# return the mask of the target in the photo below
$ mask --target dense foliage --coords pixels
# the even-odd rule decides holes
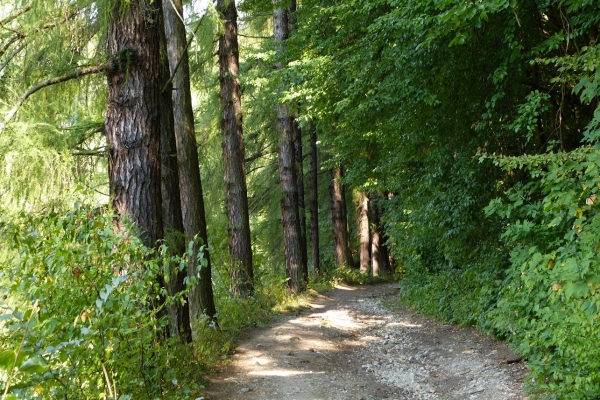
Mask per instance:
[[[513,222],[504,230],[503,237],[510,252],[511,265],[499,296],[499,301],[489,315],[493,328],[511,337],[519,352],[527,357],[536,382],[536,388],[561,395],[577,398],[595,398],[600,388],[597,338],[600,333],[597,324],[599,305],[600,265],[598,233],[600,226],[600,214],[598,210],[597,194],[600,189],[600,147],[596,145],[567,153],[558,152],[544,157],[543,164],[527,160],[524,167],[532,176],[532,181],[512,188],[505,203],[497,198],[485,210]],[[519,158],[499,161],[507,168],[514,168]]]
[[[229,297],[227,225],[224,213],[217,74],[214,38],[222,28],[211,8],[204,18],[197,11],[198,2],[188,2],[186,24],[194,31],[190,48],[192,78],[196,99],[196,129],[207,208],[210,252],[215,271],[214,282],[221,328],[227,333],[263,317],[276,298],[281,300],[285,281],[276,156],[278,140],[274,105],[283,99],[295,110],[304,133],[314,123],[319,134],[319,214],[323,265],[333,267],[328,169],[342,166],[349,202],[353,192],[366,191],[383,211],[388,246],[392,250],[405,301],[420,310],[456,323],[476,325],[511,342],[530,363],[532,391],[562,398],[593,398],[600,390],[598,330],[600,274],[600,220],[599,216],[600,166],[600,2],[589,0],[298,0],[294,27],[282,53],[273,51],[271,16],[274,6],[271,0],[247,0],[240,2],[240,45],[248,190],[257,293],[253,300]],[[169,365],[178,350],[176,345],[156,346],[163,342],[155,279],[167,262],[177,266],[177,257],[142,249],[132,236],[118,236],[109,229],[109,217],[97,212],[88,222],[85,209],[69,210],[76,186],[91,188],[95,196],[85,196],[87,202],[106,202],[106,163],[102,125],[106,94],[102,76],[89,76],[41,90],[24,103],[13,121],[0,129],[0,211],[8,217],[2,226],[2,279],[19,283],[6,287],[12,302],[4,312],[1,363],[15,391],[36,391],[36,384],[18,386],[25,381],[44,382],[42,395],[58,393],[81,378],[101,393],[112,383],[114,392],[171,396],[196,386]],[[104,2],[35,2],[1,6],[14,12],[0,19],[0,98],[6,115],[22,93],[39,81],[102,62]],[[227,349],[228,343],[209,333],[195,344],[197,359]],[[162,365],[124,371],[129,361],[165,360]],[[355,210],[351,204],[349,228],[356,243]],[[116,266],[128,265],[126,274],[114,274]],[[120,338],[107,343],[99,332]],[[129,328],[141,326],[135,341]],[[352,270],[340,274],[356,280]],[[86,354],[84,362],[69,354]],[[275,71],[275,61],[287,66]]]
[[[567,397],[588,398],[598,391],[597,361],[597,315],[598,233],[596,217],[598,117],[598,38],[600,34],[600,6],[591,1],[487,1],[483,2],[386,0],[325,2],[307,1],[299,12],[300,28],[292,38],[296,88],[290,95],[305,101],[306,115],[321,124],[323,142],[335,159],[347,168],[346,182],[358,189],[393,192],[391,199],[381,200],[389,238],[404,279],[401,283],[405,300],[421,310],[462,324],[477,324],[510,341],[530,360],[535,390]]]
[[[3,393],[11,393],[14,398],[61,398],[75,396],[82,399],[95,398],[102,392],[106,397],[123,399],[146,397],[187,398],[200,389],[194,373],[199,368],[192,363],[184,368],[179,364],[190,358],[180,357],[185,348],[165,338],[166,327],[165,306],[160,300],[166,295],[158,286],[156,277],[164,274],[165,269],[187,267],[181,258],[167,256],[165,245],[157,253],[143,246],[140,240],[128,231],[115,234],[111,217],[91,208],[79,206],[64,215],[52,212],[34,216],[24,216],[2,222],[1,236],[4,247],[2,257],[2,311],[0,369],[7,377]],[[180,301],[177,295],[168,301]]]

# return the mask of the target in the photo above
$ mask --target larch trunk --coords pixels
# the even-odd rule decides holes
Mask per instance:
[[[386,232],[385,227],[382,221],[383,212],[382,208],[379,204],[376,209],[377,210],[378,228],[380,239],[380,255],[379,259],[380,269],[380,273],[383,274],[392,272],[392,259],[393,261],[392,255],[387,244],[388,240],[388,236]],[[390,194],[384,192],[382,200],[384,201],[388,199]]]
[[[360,270],[361,274],[365,275],[369,274],[370,268],[370,245],[369,222],[368,212],[369,206],[369,199],[365,191],[361,191],[359,199],[359,217],[358,221],[360,237]]]
[[[343,199],[344,195],[340,181],[341,177],[341,169],[333,169],[331,172],[331,177],[330,190],[332,205],[332,227],[333,233],[334,251],[336,259],[336,264],[339,266],[348,266],[346,246],[346,222],[344,218],[343,205]]]
[[[296,162],[296,176],[298,195],[299,223],[300,225],[300,242],[302,258],[302,264],[303,268],[302,272],[304,284],[308,284],[308,266],[307,243],[306,211],[305,200],[303,159],[302,138],[302,134],[301,129],[297,121],[298,115],[298,104],[294,105],[294,112],[291,116],[292,120],[294,150],[294,154]],[[296,29],[297,17],[296,19],[297,4],[296,0],[291,0],[289,3],[287,16],[288,36]]]
[[[297,1],[295,0],[291,0],[289,1],[288,12],[288,32],[292,32],[295,29],[297,21]]]
[[[294,156],[296,159],[296,186],[298,189],[298,213],[300,225],[300,243],[302,254],[302,277],[304,284],[308,284],[308,247],[306,241],[306,205],[304,199],[304,167],[303,162],[304,158],[302,154],[302,131],[297,121],[298,115],[298,104],[295,104],[295,109],[293,115],[289,116],[292,118],[292,128],[294,131]],[[296,0],[291,0],[288,9],[288,34],[289,36],[296,28],[297,17],[296,19]]]
[[[298,194],[293,141],[293,125],[289,113],[287,105],[281,103],[276,106],[277,124],[280,135],[280,140],[278,152],[278,159],[280,179],[280,184],[282,192],[281,204],[286,268],[286,275],[288,279],[288,289],[292,292],[296,293],[304,290],[303,279],[303,261],[301,245],[298,203]],[[274,38],[276,45],[276,49],[280,54],[283,50],[284,42],[288,36],[288,28],[287,9],[282,7],[275,10],[273,15],[274,31]],[[279,61],[276,65],[276,69],[283,69],[283,64]],[[277,0],[275,4],[281,3]]]
[[[173,109],[178,165],[181,205],[185,235],[188,243],[194,240],[193,253],[188,259],[188,277],[198,280],[197,285],[189,292],[190,314],[192,326],[200,322],[204,313],[214,322],[216,312],[211,277],[211,266],[210,257],[206,247],[208,242],[204,202],[199,169],[199,160],[195,133],[193,111],[191,98],[190,79],[185,26],[179,17],[183,15],[182,0],[170,0],[164,2],[162,6],[165,20],[165,34],[167,38],[167,49],[170,71],[173,78]],[[202,257],[205,261],[205,266],[197,262],[199,251],[203,252]],[[195,241],[196,236],[201,239],[201,245]]]
[[[369,215],[371,231],[371,270],[373,276],[380,276],[381,273],[380,268],[380,241],[379,226],[380,222],[379,213],[379,209],[377,206],[377,195],[372,193],[368,197],[373,200],[370,203],[369,211]]]
[[[120,216],[129,216],[141,232],[144,244],[149,247],[155,247],[157,241],[163,237],[163,229],[161,203],[159,93],[159,39],[157,23],[156,6],[153,2],[141,1],[132,1],[125,7],[118,0],[114,5],[108,32],[107,51],[110,61],[107,73],[108,101],[105,127],[108,147],[110,191],[113,209]]]
[[[178,169],[177,165],[176,142],[174,132],[174,127],[172,101],[172,85],[169,81],[170,77],[166,52],[166,39],[164,35],[164,22],[161,17],[160,36],[161,56],[160,67],[161,81],[160,106],[161,142],[160,146],[161,162],[161,180],[162,210],[164,229],[164,239],[171,255],[183,255],[186,250],[185,241],[183,237],[184,228],[182,219]],[[172,303],[169,308],[171,336],[180,338],[182,342],[189,343],[192,339],[189,310],[189,302],[186,295],[184,301]],[[168,293],[171,297],[183,291],[185,287],[184,281],[187,273],[179,270],[178,266],[173,266],[173,270],[169,271],[169,280],[166,285]]]
[[[347,206],[346,189],[344,185],[341,185],[341,191],[342,195],[341,200],[342,208],[343,230],[343,238],[344,246],[346,254],[346,261],[349,268],[354,269],[355,265],[350,246],[350,237],[349,222],[347,210]],[[343,169],[341,169],[341,176],[345,175],[344,174]]]
[[[242,116],[241,91],[239,77],[239,60],[237,26],[237,11],[234,1],[224,0],[217,0],[217,7],[224,24],[224,31],[219,40],[220,97],[222,110],[221,123],[221,129],[223,137],[223,153],[224,179],[226,187],[226,207],[228,222],[229,245],[231,261],[232,292],[236,295],[246,296],[252,293],[254,288],[253,268],[245,167],[245,153],[243,137]]]
[[[293,119],[292,125],[294,133],[294,152],[296,168],[296,178],[298,193],[299,224],[300,226],[300,243],[303,262],[303,269],[302,273],[304,282],[308,283],[308,261],[307,250],[306,217],[305,193],[304,186],[302,136],[301,129],[297,121]]]
[[[319,229],[318,218],[319,205],[318,207],[318,165],[317,142],[317,136],[316,127],[311,124],[310,129],[310,147],[311,151],[310,158],[310,199],[311,249],[311,253],[313,270],[318,273],[320,269]]]

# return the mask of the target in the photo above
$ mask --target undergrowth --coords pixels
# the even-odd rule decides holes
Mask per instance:
[[[112,216],[78,203],[72,210],[62,213],[48,212],[35,215],[23,213],[0,221],[0,288],[0,393],[2,400],[56,398],[101,399],[129,399],[146,398],[185,399],[201,397],[203,391],[202,378],[225,360],[243,327],[265,325],[273,314],[292,312],[307,305],[317,292],[324,292],[337,283],[362,283],[379,281],[345,269],[331,270],[312,277],[310,287],[300,295],[289,295],[281,272],[258,267],[255,294],[246,298],[229,296],[229,281],[215,279],[218,328],[207,323],[196,327],[194,344],[183,344],[176,338],[168,338],[168,317],[162,301],[180,301],[185,292],[169,296],[158,284],[169,267],[186,268],[185,257],[171,255],[164,244],[155,249],[146,248],[130,227],[116,233]]]
[[[196,348],[183,345],[176,340],[166,338],[167,321],[160,298],[167,294],[157,283],[167,261],[179,266],[179,259],[168,260],[166,248],[149,249],[128,229],[116,234],[112,216],[102,214],[88,207],[77,205],[74,209],[62,214],[51,212],[38,215],[23,214],[3,221],[0,227],[0,240],[4,249],[0,263],[0,274],[2,297],[0,323],[0,389],[4,399],[69,398],[87,399],[110,398],[117,399],[156,398],[184,399],[197,396],[202,390],[198,377],[203,369]]]
[[[435,316],[445,322],[454,323],[465,326],[486,326],[487,322],[484,317],[486,312],[493,306],[495,297],[499,290],[500,274],[484,266],[476,265],[468,268],[445,268],[434,273],[425,269],[409,269],[400,284],[401,290],[401,301],[405,304],[424,314]]]
[[[492,200],[485,210],[487,218],[502,220],[504,227],[497,237],[499,252],[491,252],[473,264],[458,267],[450,265],[441,257],[425,257],[417,252],[412,256],[405,256],[406,276],[400,283],[404,302],[422,312],[436,316],[445,321],[468,325],[476,325],[499,338],[507,340],[512,347],[527,360],[531,375],[527,382],[528,391],[543,397],[574,399],[596,399],[600,390],[600,329],[597,324],[600,317],[600,258],[599,253],[600,211],[598,197],[600,190],[600,145],[595,144],[570,152],[549,153],[532,160],[525,157],[496,158],[495,163],[509,171],[520,169],[531,177],[527,183],[514,185],[503,196]]]

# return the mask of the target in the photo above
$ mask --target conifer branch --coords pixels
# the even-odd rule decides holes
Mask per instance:
[[[31,3],[29,3],[22,8],[14,11],[13,13],[7,16],[7,17],[0,21],[0,27],[2,27],[7,24],[11,22],[13,20],[17,18],[21,15],[31,10]]]
[[[48,79],[37,84],[31,88],[21,96],[13,107],[5,117],[4,121],[0,125],[0,135],[4,130],[4,129],[17,112],[18,110],[29,97],[38,91],[46,87],[82,77],[84,76],[101,72],[106,69],[106,65],[100,65],[75,71],[69,74]]]
[[[278,152],[270,150],[266,150],[261,152],[260,152],[248,157],[243,161],[246,163],[248,163],[268,155],[275,154]]]
[[[70,154],[73,156],[99,156],[103,157],[106,153],[107,146],[102,146],[95,149],[86,149],[76,148],[72,150],[71,150]]]
[[[23,36],[19,34],[16,34],[10,38],[4,45],[0,51],[0,57],[2,57],[8,50],[13,43],[22,38],[23,38]]]
[[[20,46],[13,50],[11,54],[9,54],[4,62],[5,63],[0,64],[0,73],[7,66],[14,57],[18,54],[27,46],[28,42],[24,41],[25,42],[22,42]]]
[[[257,36],[247,35],[239,33],[238,32],[238,36],[247,38],[256,39],[263,39],[268,40],[273,39],[273,36]]]

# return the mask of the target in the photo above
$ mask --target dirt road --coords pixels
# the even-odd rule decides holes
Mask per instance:
[[[505,344],[494,341],[471,329],[442,324],[434,319],[418,315],[408,309],[395,305],[398,292],[396,283],[365,286],[340,286],[324,295],[318,296],[306,311],[277,319],[267,328],[253,329],[246,332],[240,341],[230,364],[225,366],[219,375],[212,377],[204,399],[268,400],[362,399],[366,400],[385,399],[526,399],[522,392],[526,368],[508,349]]]

